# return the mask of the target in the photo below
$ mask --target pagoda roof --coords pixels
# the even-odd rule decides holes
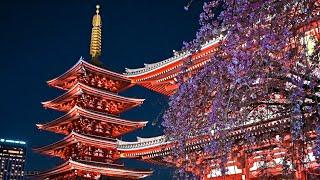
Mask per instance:
[[[73,120],[80,118],[81,116],[93,119],[112,124],[126,126],[129,128],[125,131],[122,127],[123,132],[119,132],[118,136],[129,132],[145,126],[149,122],[147,121],[143,121],[137,122],[126,120],[120,118],[114,117],[109,115],[91,111],[84,109],[78,106],[73,107],[68,113],[48,123],[44,124],[37,124],[38,129],[46,130],[63,134],[67,135],[70,132],[63,131],[62,129],[59,133],[58,127],[64,124],[66,124]]]
[[[47,82],[48,85],[54,87],[65,90],[70,89],[65,87],[63,82],[67,80],[74,79],[76,79],[77,75],[89,71],[97,73],[112,79],[117,80],[128,83],[128,85],[119,90],[121,91],[133,85],[131,79],[122,74],[116,73],[94,65],[87,62],[81,58],[80,58],[78,62],[72,67],[64,73],[58,77],[48,81]]]
[[[103,163],[84,161],[78,161],[68,160],[68,161],[52,169],[42,172],[37,175],[37,177],[42,179],[49,178],[54,176],[58,176],[60,174],[72,172],[74,170],[83,171],[89,173],[91,173],[90,172],[99,174],[110,177],[128,178],[133,179],[137,179],[144,178],[151,175],[154,172],[150,170],[140,170],[126,169],[122,166],[117,165],[113,164]]]
[[[75,96],[80,95],[85,93],[88,94],[98,97],[103,97],[109,100],[114,100],[114,101],[130,103],[132,105],[128,108],[124,110],[127,110],[142,104],[145,99],[140,99],[123,97],[116,94],[112,93],[106,91],[91,87],[81,83],[77,83],[70,89],[66,92],[60,96],[54,99],[49,101],[43,102],[42,103],[45,108],[49,108],[61,111],[68,111],[72,109],[71,107],[63,109],[58,108],[57,106],[61,103],[66,102],[73,99],[74,97]]]
[[[40,153],[49,155],[54,156],[59,156],[60,155],[55,153],[55,150],[63,148],[75,143],[82,142],[86,144],[98,147],[109,149],[116,149],[116,140],[111,138],[106,138],[102,137],[85,135],[74,132],[72,132],[67,136],[59,141],[43,147],[33,149],[35,150],[33,151]]]

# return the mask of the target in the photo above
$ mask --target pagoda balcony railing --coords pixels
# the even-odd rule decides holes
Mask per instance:
[[[120,118],[120,115],[118,114],[113,114],[105,112],[97,111],[93,109],[88,109],[90,110],[86,109],[87,110],[92,112],[98,114],[105,116],[115,117],[116,118]],[[82,106],[81,108],[83,108]]]
[[[114,142],[118,141],[114,138],[109,137],[99,136],[91,134],[82,134],[89,137],[94,138],[105,140],[113,142]]]
[[[104,168],[112,168],[112,169],[116,167],[118,169],[127,170],[127,169],[124,165],[124,164],[107,163],[99,162],[91,161],[81,160],[77,160],[76,162],[82,163],[87,165],[91,165]],[[131,171],[141,171],[141,169],[130,168]]]
[[[116,165],[116,167],[121,169],[125,169],[124,166],[123,162],[122,164],[113,163],[105,162],[92,161],[86,160],[76,160],[77,162],[84,163],[90,165],[96,165],[102,167],[107,167],[114,168]]]

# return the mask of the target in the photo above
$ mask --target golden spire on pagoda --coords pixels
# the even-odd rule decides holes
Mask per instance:
[[[101,17],[99,13],[100,6],[98,5],[96,5],[96,13],[93,17],[92,22],[92,28],[91,39],[90,50],[90,54],[92,58],[92,62],[98,65],[100,65],[99,57],[101,54],[102,34],[102,29],[101,31],[102,24]]]

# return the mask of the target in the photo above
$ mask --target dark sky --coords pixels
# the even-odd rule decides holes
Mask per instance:
[[[58,76],[74,65],[81,56],[88,60],[92,16],[95,10],[95,4],[100,3],[103,23],[103,54],[101,59],[108,69],[118,72],[123,72],[125,67],[135,68],[143,66],[143,63],[152,63],[171,57],[173,49],[180,49],[183,41],[192,40],[198,26],[198,18],[202,4],[202,0],[196,0],[187,12],[183,8],[190,0],[107,0],[101,1],[87,0],[0,0],[0,80],[1,84],[0,131],[0,138],[14,139],[28,141],[27,170],[41,170],[53,167],[61,162],[59,160],[32,153],[32,148],[49,144],[62,138],[52,133],[37,130],[35,124],[50,121],[63,114],[55,111],[46,110],[41,106],[40,102],[53,99],[62,93],[62,91],[47,87],[46,81]],[[152,125],[166,105],[166,97],[139,87],[133,87],[122,95],[133,97],[146,98],[145,103],[141,106],[123,114],[124,118],[136,120],[148,120],[150,124],[145,128],[124,136],[124,140],[136,140],[135,136],[146,137],[162,135],[161,117],[155,126]],[[154,174],[150,179],[171,179],[172,171],[167,168],[130,160],[126,161],[127,167],[154,169]]]

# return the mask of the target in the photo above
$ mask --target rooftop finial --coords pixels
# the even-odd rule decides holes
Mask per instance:
[[[99,14],[100,5],[96,5],[96,14]]]
[[[100,5],[96,5],[96,13],[93,17],[92,22],[92,30],[91,39],[90,50],[90,54],[92,57],[92,62],[97,65],[101,65],[101,62],[99,61],[99,57],[101,54],[102,35],[102,29],[101,31],[102,23],[100,14]]]

